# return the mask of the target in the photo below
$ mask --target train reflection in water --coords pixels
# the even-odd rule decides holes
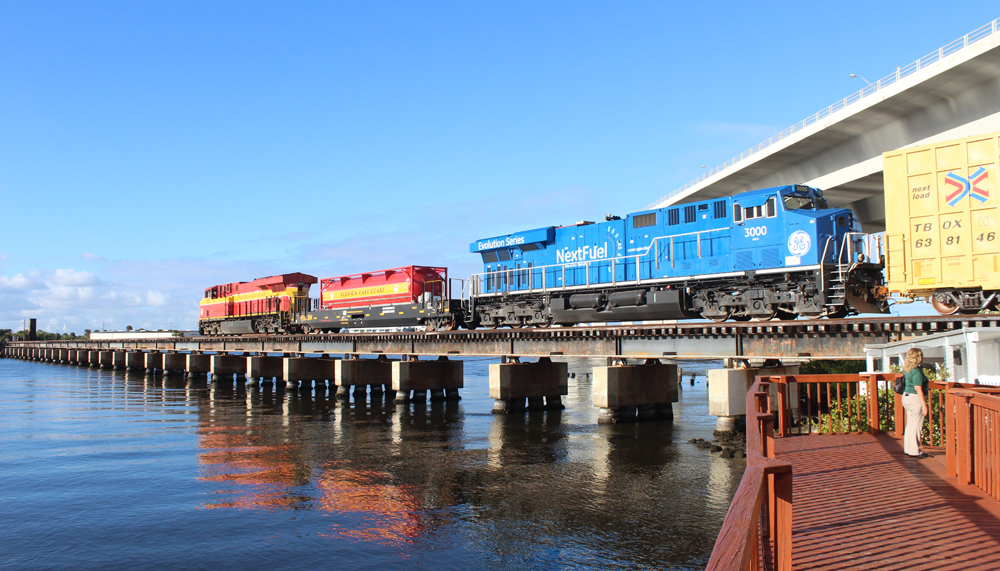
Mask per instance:
[[[491,416],[483,363],[478,378],[471,362],[470,387],[463,401],[413,404],[344,403],[324,386],[285,391],[283,383],[248,389],[244,385],[129,376],[127,381],[134,391],[188,398],[197,409],[198,479],[215,487],[201,509],[315,513],[322,518],[312,533],[332,541],[364,542],[403,552],[444,541],[461,543],[474,553],[485,553],[501,564],[530,560],[540,565],[615,562],[609,566],[663,566],[696,564],[708,556],[743,467],[711,456],[685,443],[706,407],[704,392],[683,396],[674,422],[598,426],[591,402],[590,363],[581,363],[566,400],[567,410]],[[702,428],[709,433],[714,422],[706,417]]]

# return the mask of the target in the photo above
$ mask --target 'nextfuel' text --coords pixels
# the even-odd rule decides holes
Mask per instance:
[[[519,245],[525,243],[525,238],[522,236],[510,236],[505,239],[499,238],[478,242],[478,247],[479,251]]]
[[[604,259],[608,257],[608,245],[594,247],[589,245],[585,245],[574,250],[567,248],[556,251],[556,263],[563,264],[561,263],[584,262],[590,260]]]

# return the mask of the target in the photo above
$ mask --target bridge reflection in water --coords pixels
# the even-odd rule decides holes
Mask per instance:
[[[302,513],[320,517],[310,533],[325,540],[369,543],[402,551],[456,541],[497,561],[513,563],[528,557],[546,564],[667,567],[703,567],[742,470],[741,464],[711,456],[684,441],[697,434],[709,435],[715,420],[706,416],[704,380],[683,398],[674,421],[621,425],[598,425],[591,401],[590,377],[581,372],[566,399],[567,410],[507,415],[489,414],[492,400],[487,397],[484,366],[467,374],[469,388],[462,401],[409,404],[344,402],[322,386],[289,391],[266,383],[260,388],[113,372],[102,373],[126,380],[126,389],[150,404],[164,398],[190,402],[197,416],[197,479],[218,486],[198,507],[205,510],[235,510],[250,513]],[[592,363],[581,361],[577,370],[589,372]]]

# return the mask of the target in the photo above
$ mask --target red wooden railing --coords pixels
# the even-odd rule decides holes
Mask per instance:
[[[747,466],[721,529],[707,567],[711,571],[738,571],[767,569],[790,571],[792,559],[791,533],[792,529],[792,468],[789,463],[776,460],[774,456],[774,418],[770,411],[769,384],[764,377],[757,377],[747,396]]]
[[[797,434],[835,434],[867,432],[873,434],[890,431],[893,427],[888,421],[895,417],[893,393],[891,387],[892,381],[900,375],[895,373],[864,373],[858,374],[788,375],[766,377],[776,386],[778,419],[777,428],[779,437]]]
[[[949,384],[946,394],[945,408],[946,414],[946,463],[948,476],[957,478],[960,483],[973,485],[1000,501],[1000,395],[1000,388]]]
[[[747,396],[747,466],[717,539],[707,569],[713,571],[792,570],[792,465],[774,458],[774,437],[795,434],[901,432],[906,422],[900,396],[892,391],[892,381],[901,375],[897,373],[863,373],[859,375],[790,375],[757,377]],[[1000,501],[1000,387],[930,382],[929,412],[923,437],[925,445],[946,448],[947,474],[964,484],[973,484]],[[776,396],[777,424],[772,413],[771,388]]]

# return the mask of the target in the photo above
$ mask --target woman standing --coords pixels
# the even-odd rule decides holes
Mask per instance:
[[[911,348],[906,353],[903,367],[905,384],[902,400],[903,407],[906,412],[906,423],[904,433],[904,453],[911,457],[920,458],[928,456],[920,450],[919,438],[927,411],[928,381],[920,367],[923,361],[923,355],[921,349]]]

